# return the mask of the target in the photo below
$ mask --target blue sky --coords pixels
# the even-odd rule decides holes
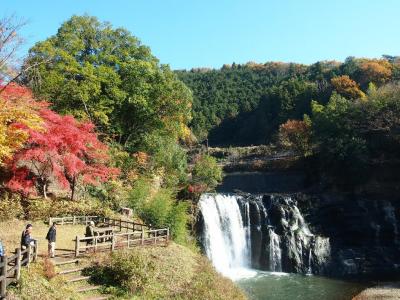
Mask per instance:
[[[270,0],[118,0],[111,1],[100,0],[1,0],[2,15],[15,14],[30,21],[22,33],[28,40],[21,53],[23,54],[36,42],[55,34],[60,24],[74,14],[87,14],[96,16],[101,20],[111,22],[114,26],[127,28],[145,44],[151,47],[153,53],[164,63],[170,64],[173,69],[189,69],[193,67],[220,67],[225,63],[244,63],[248,61],[263,62],[272,61],[296,62],[309,64],[321,60],[344,60],[347,56],[368,57],[379,57],[383,54],[400,55],[400,1],[394,0]]]

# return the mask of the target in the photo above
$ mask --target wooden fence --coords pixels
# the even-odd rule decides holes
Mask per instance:
[[[38,246],[37,241],[34,246],[30,246],[23,250],[19,248],[16,249],[14,254],[10,256],[6,255],[0,258],[0,299],[4,299],[6,296],[6,292],[7,286],[11,283],[16,281],[20,279],[21,266],[28,266],[31,262],[36,261],[38,252]]]
[[[117,227],[121,232],[123,228],[129,231],[141,231],[150,229],[150,227],[144,224],[138,223],[132,221],[128,221],[120,219],[116,219],[104,217],[96,216],[72,216],[70,217],[51,217],[49,220],[49,224],[53,224],[55,222],[60,225],[68,225],[66,224],[76,225],[80,224],[87,225],[92,221],[98,224],[101,223],[107,226]]]
[[[144,230],[135,232],[117,233],[109,235],[105,235],[89,237],[82,237],[76,236],[75,243],[75,256],[77,257],[86,252],[109,251],[113,251],[117,249],[130,248],[137,246],[162,244],[166,245],[168,242],[170,237],[169,228],[164,229]]]

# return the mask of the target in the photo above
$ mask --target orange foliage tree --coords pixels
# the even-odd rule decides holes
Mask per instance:
[[[311,122],[309,118],[305,116],[304,120],[289,120],[285,123],[280,125],[279,132],[279,141],[281,145],[285,148],[293,151],[297,154],[304,156],[308,156],[312,154],[311,131]]]
[[[365,96],[364,92],[360,89],[358,84],[347,75],[345,75],[341,76],[335,77],[331,79],[331,82],[335,90],[341,95],[348,99],[354,99],[365,98]]]

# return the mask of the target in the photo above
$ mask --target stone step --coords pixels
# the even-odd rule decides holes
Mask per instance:
[[[79,272],[85,269],[86,268],[81,267],[83,268],[70,269],[61,271],[57,274],[61,275],[68,274],[72,273]]]
[[[72,283],[72,282],[76,282],[90,279],[90,276],[78,276],[80,277],[75,277],[67,280],[67,282]]]
[[[96,285],[93,285],[89,286],[83,286],[76,289],[76,292],[82,293],[84,292],[96,290],[100,289],[103,286],[99,285],[95,286]]]

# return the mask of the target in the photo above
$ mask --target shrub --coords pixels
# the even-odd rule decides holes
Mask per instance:
[[[174,203],[174,201],[172,198],[171,191],[164,189],[162,189],[156,193],[142,208],[141,212],[141,216],[145,221],[153,226],[158,227],[162,227],[168,224],[168,216],[171,214]]]
[[[178,243],[187,245],[189,241],[188,240],[189,236],[188,235],[187,226],[189,219],[188,213],[189,206],[189,202],[178,202],[172,209],[168,217],[168,222],[170,229],[171,234],[173,239]]]
[[[110,208],[106,206],[102,202],[94,200],[88,200],[79,202],[61,199],[56,199],[54,200],[38,198],[39,199],[33,199],[27,200],[27,204],[25,208],[26,213],[26,217],[31,220],[47,219],[52,216],[59,216],[82,215],[90,215],[113,216],[114,212]]]
[[[135,250],[127,250],[123,251],[113,252],[112,254],[85,271],[86,274],[90,274],[95,282],[100,283],[105,285],[121,287],[130,293],[140,292],[144,290],[145,286],[155,277],[155,265],[153,261],[145,257],[139,252]]]
[[[177,202],[174,198],[174,193],[169,189],[161,188],[156,191],[152,191],[153,189],[149,180],[147,179],[141,179],[136,182],[130,196],[130,206],[134,209],[136,214],[146,223],[158,228],[166,227],[170,228],[172,238],[179,243],[184,243],[187,237],[188,209],[188,204],[185,202]]]
[[[6,221],[15,218],[19,218],[23,216],[24,214],[23,209],[21,204],[21,200],[19,196],[15,194],[4,193],[1,199],[0,200],[0,221]]]
[[[213,189],[217,186],[222,179],[222,167],[218,166],[217,162],[215,158],[208,155],[201,155],[195,163],[192,173],[193,178],[193,182],[197,185],[205,185],[208,190]]]
[[[55,277],[57,274],[55,270],[54,264],[50,261],[50,259],[46,257],[43,261],[43,269],[44,275],[47,279],[51,279]]]
[[[143,207],[144,203],[151,193],[152,188],[150,179],[144,177],[140,177],[135,183],[130,193],[129,198],[129,203],[130,207],[136,211],[139,214],[140,209]]]

